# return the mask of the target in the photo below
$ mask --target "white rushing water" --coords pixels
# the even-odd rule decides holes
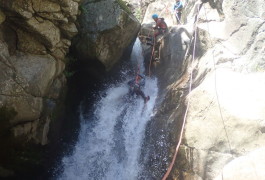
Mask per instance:
[[[139,97],[129,101],[125,98],[128,92],[127,82],[133,77],[126,77],[127,79],[119,84],[113,85],[106,89],[103,97],[96,103],[94,112],[93,113],[93,121],[88,121],[89,117],[84,113],[80,112],[81,123],[81,127],[78,140],[71,155],[64,157],[62,161],[63,171],[58,179],[67,180],[88,180],[92,179],[103,180],[133,180],[137,179],[142,167],[139,160],[147,122],[151,119],[158,91],[156,79],[146,78],[145,88],[143,90],[145,94],[150,96],[150,100],[145,106],[143,100]],[[143,70],[143,61],[142,52],[139,40],[137,40],[132,51],[131,60],[140,65],[141,73]]]

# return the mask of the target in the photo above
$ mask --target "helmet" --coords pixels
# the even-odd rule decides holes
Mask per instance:
[[[157,14],[153,14],[152,17],[153,19],[158,18],[158,15]]]

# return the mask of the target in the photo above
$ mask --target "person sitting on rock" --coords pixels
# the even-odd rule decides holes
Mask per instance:
[[[183,2],[182,4],[181,0],[176,0],[176,2],[173,7],[173,12],[176,18],[177,22],[177,24],[181,24],[181,20],[180,22],[181,19],[181,17],[183,6]]]
[[[144,92],[140,89],[145,85],[145,79],[143,75],[137,74],[136,78],[129,81],[128,83],[129,87],[130,85],[129,94],[132,95],[136,94],[137,96],[140,95],[143,99],[145,103],[151,98],[149,96],[145,96]]]
[[[157,14],[153,14],[152,16],[153,20],[157,23],[156,24],[154,28],[155,32],[154,33],[154,37],[155,37],[161,34],[165,34],[168,30],[168,28],[166,22],[165,23],[164,18],[159,18]]]

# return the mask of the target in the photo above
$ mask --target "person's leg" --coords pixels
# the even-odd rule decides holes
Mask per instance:
[[[154,38],[157,37],[160,33],[159,29],[155,29],[154,34]],[[154,40],[155,40],[156,39],[154,39]]]
[[[181,24],[181,12],[178,12],[177,15],[177,23],[180,24]]]
[[[175,16],[177,24],[179,23],[178,13],[176,13]]]
[[[135,91],[134,92],[134,88],[135,87],[131,86],[129,88],[129,93],[132,97],[134,95]]]
[[[136,92],[136,94],[141,96],[145,101],[146,97],[142,90],[138,89],[134,92]]]

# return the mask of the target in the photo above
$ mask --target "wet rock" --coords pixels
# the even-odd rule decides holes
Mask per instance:
[[[66,83],[66,80],[64,76],[61,77],[56,79],[51,86],[50,90],[48,94],[49,94],[49,98],[53,99],[55,100],[59,98],[61,94],[63,85]]]
[[[109,69],[118,61],[126,47],[130,44],[135,37],[138,30],[140,26],[139,22],[131,15],[123,9],[120,6],[116,1],[110,1],[102,0],[95,3],[92,3],[88,1],[84,1],[81,7],[82,12],[80,18],[80,31],[81,33],[74,45],[78,55],[82,59],[97,59],[105,65],[106,69]],[[94,11],[94,9],[98,9],[98,11]]]

